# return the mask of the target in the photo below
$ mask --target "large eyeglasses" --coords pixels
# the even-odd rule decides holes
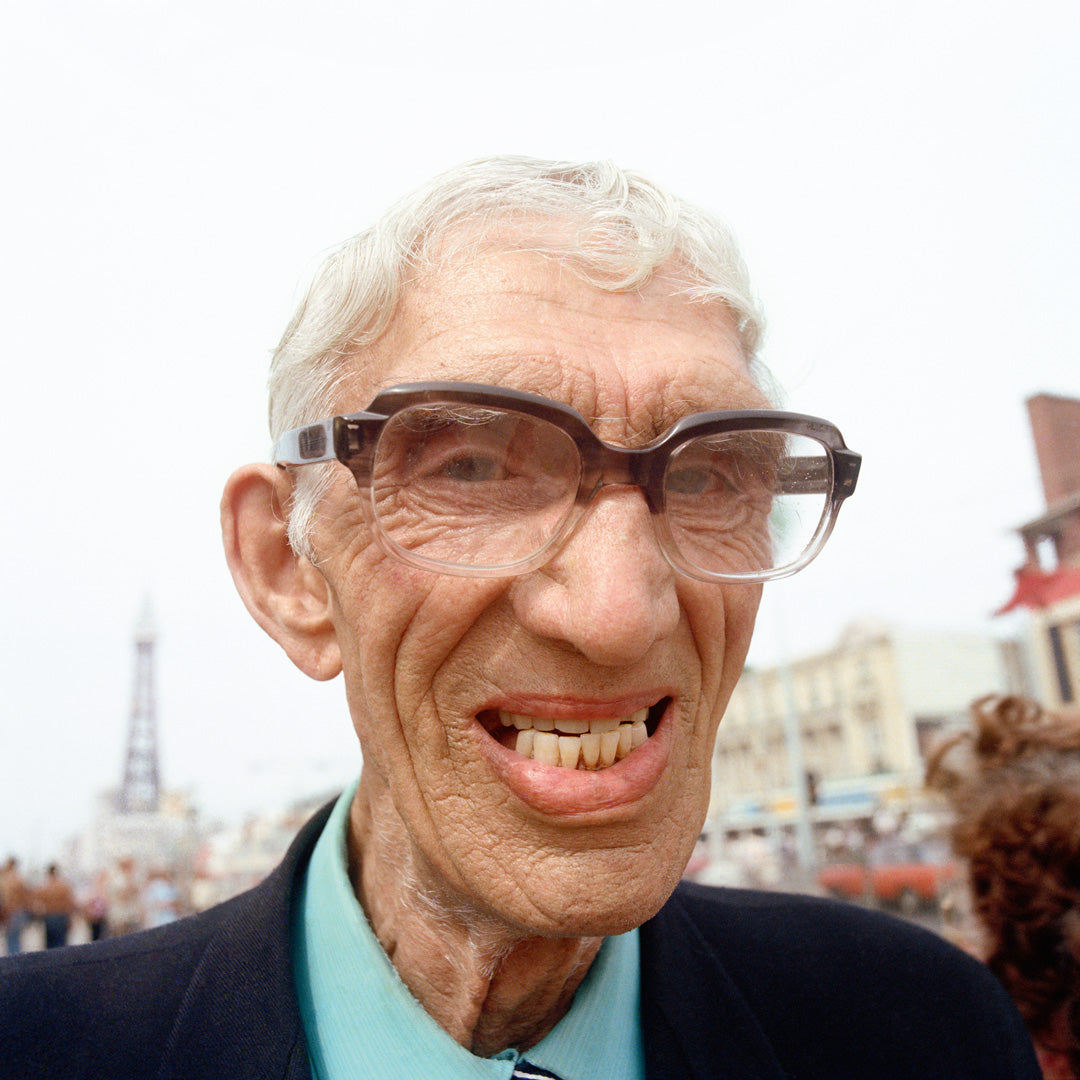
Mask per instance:
[[[575,409],[536,395],[476,383],[426,382],[395,386],[379,393],[367,410],[295,429],[282,436],[274,448],[274,462],[286,468],[338,460],[351,470],[358,485],[365,517],[386,554],[421,569],[462,576],[497,577],[521,574],[540,567],[555,554],[599,491],[609,485],[632,485],[641,489],[654,521],[659,544],[673,568],[696,579],[719,582],[761,582],[792,575],[813,560],[830,533],[842,503],[855,489],[861,457],[847,448],[838,429],[827,421],[804,415],[768,410],[716,411],[687,416],[645,448],[628,448],[602,443]]]

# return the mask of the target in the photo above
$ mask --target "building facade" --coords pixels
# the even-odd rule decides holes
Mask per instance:
[[[719,729],[713,760],[713,788],[710,815],[711,830],[730,836],[756,829],[772,831],[794,825],[801,813],[815,826],[871,821],[881,812],[910,813],[922,806],[925,753],[944,730],[965,721],[972,700],[987,693],[1026,691],[1026,664],[1019,646],[982,634],[903,630],[863,623],[849,628],[831,650],[775,667],[747,668],[736,688]]]
[[[1036,681],[1035,696],[1050,708],[1074,707],[1080,703],[1080,399],[1041,394],[1026,401],[1046,506],[1045,513],[1017,528],[1024,550],[1024,562],[1016,572],[1015,594],[1001,612],[1023,607],[1030,609],[1029,636]]]

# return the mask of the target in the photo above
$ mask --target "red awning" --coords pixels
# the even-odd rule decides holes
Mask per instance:
[[[1048,572],[1035,567],[1024,566],[1015,571],[1016,586],[1012,598],[994,614],[1001,615],[1020,607],[1042,609],[1056,602],[1080,593],[1080,567],[1071,568],[1065,567]]]

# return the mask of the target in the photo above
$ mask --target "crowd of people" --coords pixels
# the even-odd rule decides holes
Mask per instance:
[[[74,940],[80,922],[84,931],[80,940],[95,941],[165,924],[185,913],[187,905],[171,873],[162,867],[143,872],[132,858],[120,858],[112,870],[102,869],[76,887],[54,862],[47,867],[40,881],[31,883],[24,875],[17,856],[9,856],[0,872],[0,923],[7,955],[14,955],[28,949],[31,930],[40,923],[40,940],[46,949],[63,946]]]

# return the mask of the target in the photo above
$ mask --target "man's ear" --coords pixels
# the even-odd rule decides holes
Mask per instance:
[[[253,464],[239,468],[227,481],[221,504],[221,523],[227,562],[240,595],[255,621],[280,645],[298,668],[314,679],[323,680],[335,677],[341,670],[341,656],[332,619],[329,588],[322,575],[307,558],[295,554],[289,542],[285,509],[291,496],[291,479],[281,468],[266,464]]]

